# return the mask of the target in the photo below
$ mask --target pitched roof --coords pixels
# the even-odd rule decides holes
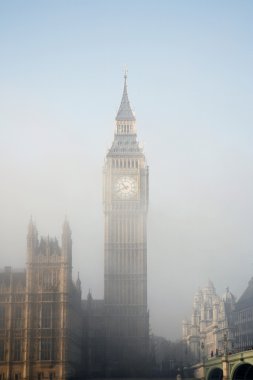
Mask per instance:
[[[253,279],[252,277],[248,284],[248,286],[236,304],[236,310],[240,310],[246,308],[253,307]]]

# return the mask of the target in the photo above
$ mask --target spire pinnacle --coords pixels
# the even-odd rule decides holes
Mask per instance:
[[[76,283],[77,288],[81,293],[81,281],[79,277],[79,273],[78,271],[78,275]]]
[[[129,98],[128,100],[127,83],[127,69],[125,69],[124,78],[124,86],[122,98],[120,106],[116,117],[116,121],[135,121],[135,117],[130,105]]]
[[[34,220],[33,222],[33,218],[31,214],[28,226],[28,234],[32,234],[35,233],[35,234],[37,233],[37,229]]]
[[[67,234],[71,235],[71,231],[67,217],[66,215],[64,221],[62,228],[63,232],[63,234]]]
[[[125,84],[126,84],[127,77],[128,71],[127,67],[126,66],[124,74]]]

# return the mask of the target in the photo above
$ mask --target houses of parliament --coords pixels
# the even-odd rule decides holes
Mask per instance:
[[[147,220],[149,183],[148,178],[148,168],[144,154],[137,141],[136,124],[135,116],[130,105],[127,88],[127,78],[125,74],[122,100],[116,118],[116,123],[113,143],[107,154],[103,171],[104,179],[103,199],[104,215],[104,300],[95,300],[90,293],[86,300],[82,300],[80,280],[72,281],[72,243],[71,230],[67,219],[63,223],[61,244],[54,238],[39,236],[35,223],[30,219],[27,235],[27,264],[23,271],[18,271],[10,267],[6,267],[0,271],[0,380],[10,380],[75,379],[96,376],[139,376],[147,366],[149,351],[149,318],[147,306]]]

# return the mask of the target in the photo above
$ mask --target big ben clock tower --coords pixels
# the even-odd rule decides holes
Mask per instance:
[[[137,141],[135,117],[129,102],[127,88],[127,76],[125,75],[124,88],[121,103],[116,118],[116,125],[113,143],[107,154],[104,171],[104,202],[105,224],[105,251],[104,288],[106,331],[106,362],[109,373],[122,375],[131,369],[133,373],[140,370],[147,358],[149,339],[149,320],[147,308],[147,221],[148,199],[148,168],[144,154]]]

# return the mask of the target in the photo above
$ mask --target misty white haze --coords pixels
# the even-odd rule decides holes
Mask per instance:
[[[75,2],[59,1],[29,2],[1,2],[0,7],[1,65],[0,76],[0,170],[1,177],[0,218],[0,266],[25,267],[27,226],[31,215],[36,222],[39,235],[56,237],[61,241],[61,227],[66,215],[70,223],[73,241],[73,274],[75,279],[79,271],[84,298],[90,288],[94,298],[103,298],[103,233],[102,174],[105,155],[113,140],[115,116],[122,96],[124,66],[128,67],[128,95],[136,114],[138,139],[143,144],[150,170],[150,193],[148,223],[148,301],[152,333],[172,339],[181,338],[181,320],[190,316],[194,293],[212,279],[218,293],[222,294],[227,286],[239,298],[253,274],[253,156],[252,71],[253,63],[252,46],[253,4],[249,2],[202,2],[130,1],[109,1],[105,2],[93,1]]]

